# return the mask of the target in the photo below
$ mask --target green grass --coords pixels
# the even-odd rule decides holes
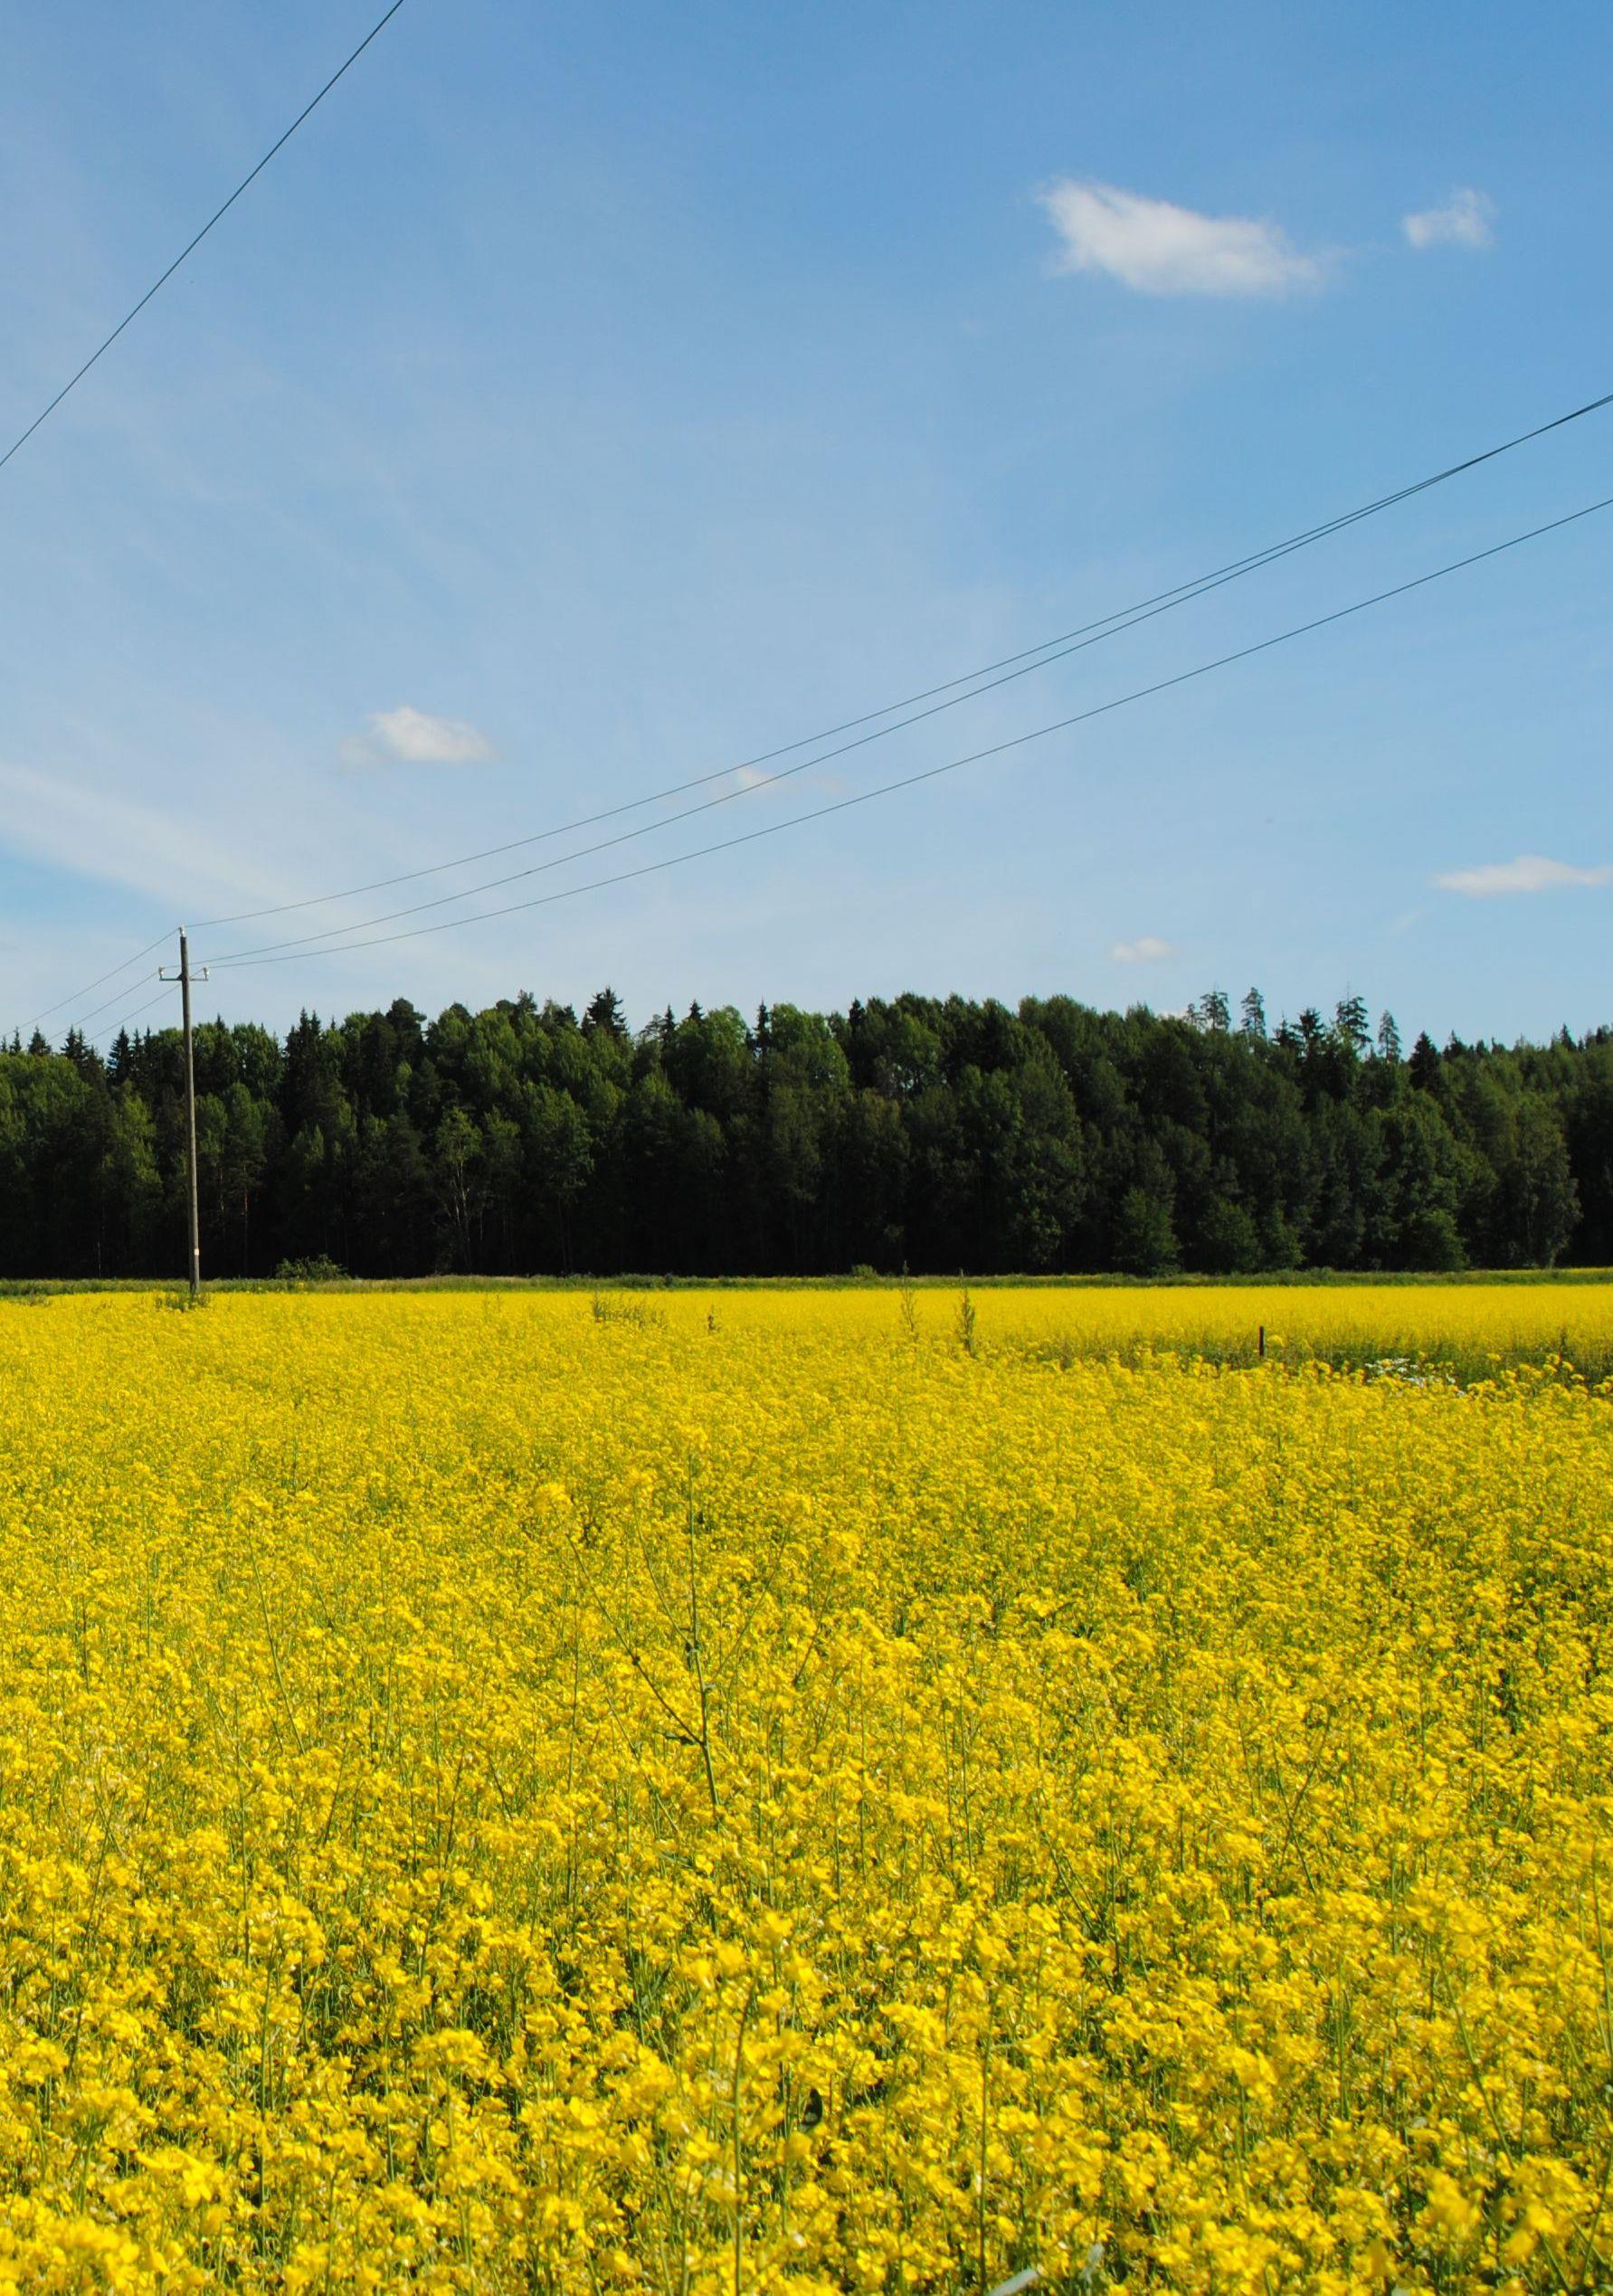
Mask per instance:
[[[314,1282],[284,1277],[209,1277],[205,1289],[218,1293],[314,1291],[343,1293],[473,1291],[634,1292],[694,1290],[770,1291],[866,1289],[897,1291],[905,1284],[917,1290],[948,1290],[965,1281],[972,1289],[1120,1290],[1135,1289],[1222,1290],[1316,1287],[1390,1289],[1471,1285],[1575,1287],[1613,1283],[1613,1268],[1467,1269],[1454,1273],[1337,1271],[1326,1269],[1226,1276],[1027,1275],[854,1275],[801,1276],[693,1276],[650,1273],[522,1276],[454,1275],[376,1279],[344,1276]],[[185,1289],[183,1278],[0,1278],[0,1300],[30,1300],[88,1293],[165,1292]]]
[[[1261,1361],[1297,1372],[1317,1363],[1369,1380],[1406,1380],[1465,1389],[1524,1367],[1570,1383],[1613,1391],[1613,1343],[1596,1338],[1577,1338],[1565,1331],[1534,1343],[1481,1350],[1447,1340],[1417,1346],[1402,1335],[1377,1338],[1339,1338],[1324,1343],[1289,1339],[1261,1351],[1255,1335],[1241,1340],[1211,1333],[1162,1335],[1115,1340],[1074,1334],[1028,1342],[1023,1352],[1028,1358],[1067,1368],[1083,1360],[1114,1360],[1135,1368],[1166,1355],[1211,1363],[1227,1371],[1251,1368]]]

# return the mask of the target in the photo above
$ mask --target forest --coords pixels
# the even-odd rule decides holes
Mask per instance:
[[[1099,1011],[1063,995],[1004,1003],[900,994],[823,1016],[779,1003],[747,1020],[731,1007],[665,1014],[634,1031],[608,988],[582,1012],[524,994],[476,1013],[456,1004],[430,1022],[406,1001],[335,1022],[305,1012],[283,1040],[258,1024],[202,1023],[195,1037],[203,1264],[212,1276],[273,1275],[287,1262],[323,1261],[367,1278],[432,1274],[1125,1273],[1442,1269],[1613,1263],[1613,1030],[1533,1045],[1401,1043],[1390,1015],[1372,1026],[1359,997],[1268,1027],[1261,997],[1208,992],[1183,1015]],[[167,1029],[118,1038],[104,1055],[76,1035],[0,1050],[0,1276],[175,1276],[185,1264],[183,1039]]]

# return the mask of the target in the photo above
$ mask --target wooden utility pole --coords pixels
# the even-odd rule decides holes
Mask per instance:
[[[185,929],[179,928],[179,966],[176,973],[162,972],[163,980],[177,980],[181,987],[185,1076],[185,1080],[189,1255],[189,1295],[194,1304],[199,1297],[201,1289],[195,1095],[191,991],[192,979],[206,980],[206,967],[194,976],[190,968]]]

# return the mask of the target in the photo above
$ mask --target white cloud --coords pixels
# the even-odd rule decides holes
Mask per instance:
[[[466,764],[489,761],[494,753],[484,734],[467,721],[436,716],[404,704],[394,709],[370,714],[365,734],[348,737],[341,745],[343,762],[356,766],[394,762],[414,764]]]
[[[1153,935],[1143,935],[1134,940],[1116,942],[1111,947],[1110,954],[1113,961],[1123,963],[1147,963],[1163,961],[1178,954],[1175,947],[1164,939]]]
[[[1278,225],[1263,219],[1210,216],[1100,183],[1065,178],[1050,183],[1038,195],[1063,243],[1058,269],[1072,271],[1102,271],[1141,294],[1237,297],[1276,297],[1321,283],[1322,264],[1295,249]]]
[[[1581,867],[1535,855],[1522,855],[1508,862],[1479,866],[1437,875],[1433,881],[1439,888],[1474,897],[1533,894],[1566,887],[1613,886],[1613,865]]]
[[[1456,245],[1480,251],[1492,245],[1494,203],[1485,194],[1474,188],[1455,189],[1443,205],[1408,214],[1401,220],[1405,236],[1413,248],[1422,250],[1439,245]]]

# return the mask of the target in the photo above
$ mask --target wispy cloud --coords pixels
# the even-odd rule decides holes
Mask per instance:
[[[1478,251],[1492,245],[1495,203],[1482,192],[1473,188],[1454,189],[1445,204],[1407,214],[1402,220],[1402,229],[1409,244],[1419,251],[1443,245],[1455,245]]]
[[[168,906],[175,902],[176,887],[205,888],[210,908],[223,898],[267,901],[287,897],[283,883],[248,868],[198,832],[190,819],[181,819],[98,789],[82,788],[59,775],[16,764],[0,764],[0,844],[60,868],[128,888]]]
[[[801,797],[811,794],[836,797],[848,793],[850,784],[840,774],[821,771],[807,772],[801,767],[767,770],[753,765],[742,765],[732,770],[732,791],[737,793],[763,792],[769,796]]]
[[[1474,898],[1533,894],[1570,887],[1606,887],[1613,884],[1613,865],[1576,866],[1537,855],[1522,855],[1508,862],[1478,866],[1440,874],[1432,880],[1440,888]]]
[[[1134,940],[1115,942],[1109,953],[1113,961],[1125,964],[1159,963],[1178,954],[1173,944],[1156,935],[1143,935]]]
[[[365,734],[349,736],[340,747],[344,763],[359,766],[394,762],[415,764],[462,765],[489,761],[495,754],[486,736],[470,722],[434,716],[403,704],[394,709],[370,714]]]
[[[1211,216],[1096,181],[1063,178],[1048,185],[1037,194],[1062,242],[1057,267],[1063,271],[1102,271],[1139,293],[1159,296],[1277,297],[1321,284],[1323,265],[1294,247],[1279,226],[1268,220],[1233,216]]]

